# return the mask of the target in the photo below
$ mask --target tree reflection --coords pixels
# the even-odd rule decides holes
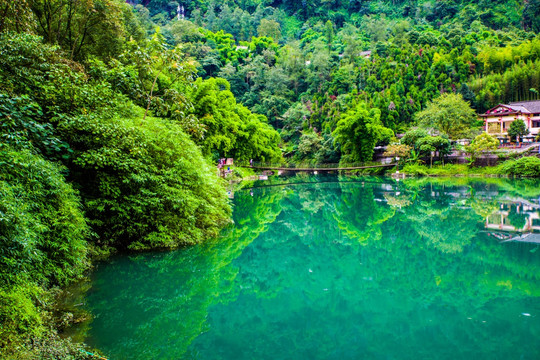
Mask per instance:
[[[409,180],[399,183],[379,178],[324,178],[322,182],[296,178],[289,182],[235,192],[233,224],[219,239],[205,245],[170,253],[158,253],[116,258],[98,268],[86,302],[95,315],[88,340],[115,358],[269,359],[302,359],[471,358],[508,358],[514,356],[516,346],[523,358],[537,358],[540,348],[533,340],[540,332],[540,262],[536,244],[502,242],[488,227],[490,217],[503,209],[513,227],[529,224],[538,213],[533,206],[538,203],[531,186],[512,181],[473,181]]]

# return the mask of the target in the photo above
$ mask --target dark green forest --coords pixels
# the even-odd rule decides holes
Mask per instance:
[[[311,163],[333,163],[371,160],[373,146],[391,143],[393,134],[403,133],[418,123],[417,113],[442,94],[460,95],[451,106],[458,108],[471,108],[477,112],[483,112],[498,103],[538,99],[539,80],[538,57],[540,53],[540,44],[537,34],[540,24],[540,1],[347,1],[198,1],[186,2],[152,1],[133,1],[135,12],[149,35],[157,29],[169,47],[181,47],[184,54],[195,60],[197,75],[203,79],[220,78],[227,80],[236,100],[255,113],[264,115],[281,136],[281,147],[285,161]],[[457,135],[472,138],[479,133],[479,124],[468,124],[464,132],[453,134],[443,130],[441,134],[451,138]],[[350,116],[350,112],[357,113],[359,108],[366,109],[368,116]],[[361,148],[348,146],[348,140],[362,143]],[[425,127],[438,128],[437,124],[431,123]],[[462,126],[457,120],[451,127]],[[352,134],[362,132],[361,138]]]
[[[10,358],[70,358],[81,356],[70,343],[47,339],[58,325],[52,310],[56,290],[82,275],[94,258],[113,252],[171,248],[199,243],[216,235],[230,220],[231,212],[223,182],[215,172],[217,159],[230,156],[237,161],[328,163],[350,163],[371,161],[375,146],[390,144],[397,133],[408,133],[412,150],[447,149],[448,139],[477,136],[479,127],[473,115],[501,102],[537,99],[540,86],[540,1],[356,1],[276,1],[256,0],[234,1],[8,0],[0,3],[0,322],[0,356]],[[428,144],[409,132],[412,126],[437,129],[442,134]],[[453,111],[452,124],[437,123],[437,110]]]

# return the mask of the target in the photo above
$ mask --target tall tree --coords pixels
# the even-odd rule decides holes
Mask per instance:
[[[122,7],[127,5],[118,0],[31,0],[30,7],[37,20],[37,31],[49,43],[58,44],[69,53],[71,59],[80,59],[89,54],[111,56],[119,53],[124,33]]]
[[[528,130],[524,121],[519,119],[517,119],[512,122],[509,127],[507,132],[509,137],[514,141],[521,140],[523,136],[529,134],[529,130]]]
[[[416,114],[415,118],[421,127],[435,129],[448,136],[453,139],[456,139],[463,136],[469,136],[471,132],[477,128],[476,124],[476,116],[475,111],[471,108],[469,103],[463,100],[462,94],[446,93],[435,99],[427,105],[425,109]]]
[[[273,20],[262,19],[257,29],[258,35],[260,37],[270,37],[276,42],[278,42],[281,36],[281,28],[279,23]]]
[[[379,141],[388,140],[393,136],[392,130],[385,128],[380,120],[380,109],[369,109],[364,102],[360,102],[355,107],[344,114],[337,124],[337,128],[333,132],[336,144],[339,144],[342,154],[341,162],[348,163],[370,161],[372,158],[375,146]]]

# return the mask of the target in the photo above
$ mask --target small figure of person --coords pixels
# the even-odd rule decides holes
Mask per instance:
[[[253,159],[250,159],[250,166],[253,167]]]

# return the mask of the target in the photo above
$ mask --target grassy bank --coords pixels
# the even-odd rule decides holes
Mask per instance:
[[[407,175],[424,176],[506,176],[501,171],[500,165],[489,167],[470,167],[464,164],[455,164],[435,165],[431,167],[426,165],[416,164],[407,164],[399,171]]]
[[[496,166],[478,167],[469,166],[465,164],[456,164],[436,165],[431,167],[419,164],[407,164],[399,171],[405,174],[419,176],[478,176],[491,177],[504,176],[527,177],[540,177],[540,159],[535,157],[525,157],[515,160],[508,160]]]

